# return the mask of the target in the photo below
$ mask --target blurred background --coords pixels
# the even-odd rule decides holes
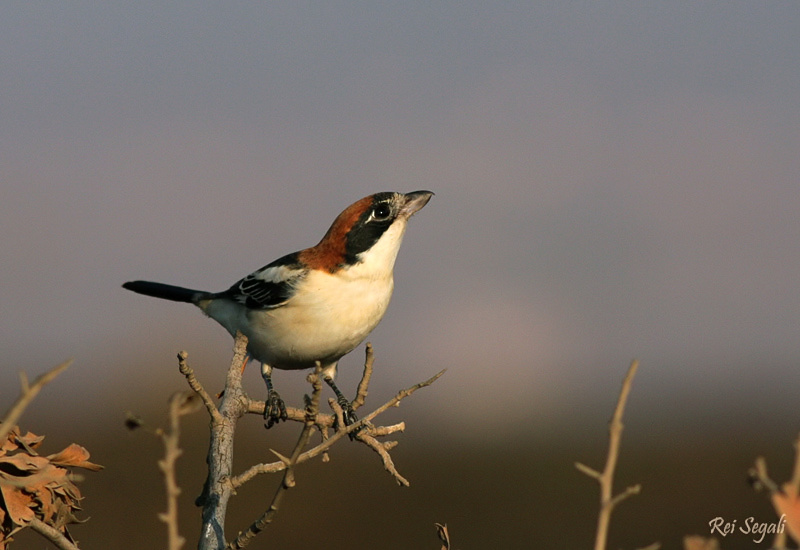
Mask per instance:
[[[134,411],[153,427],[165,424],[167,398],[187,386],[177,371],[176,352],[183,348],[209,392],[221,389],[233,342],[223,329],[190,307],[123,292],[121,282],[141,278],[218,291],[281,255],[316,243],[342,208],[374,191],[431,189],[437,195],[412,221],[397,263],[394,302],[371,338],[378,356],[368,407],[446,367],[447,375],[388,413],[385,420],[408,422],[393,457],[412,487],[398,489],[369,450],[347,441],[333,450],[331,462],[304,465],[274,525],[253,546],[259,548],[439,548],[433,523],[448,523],[455,548],[589,548],[593,540],[599,488],[572,465],[578,460],[601,469],[607,447],[607,424],[631,358],[642,360],[626,414],[617,485],[643,484],[643,492],[620,506],[612,521],[610,548],[637,548],[656,541],[677,549],[684,534],[708,534],[711,519],[775,521],[768,499],[747,486],[746,472],[756,456],[765,455],[777,481],[789,478],[799,424],[797,398],[800,387],[800,6],[794,2],[478,2],[327,3],[91,2],[6,4],[0,18],[0,312],[0,411],[17,396],[19,370],[34,376],[71,357],[76,363],[41,394],[23,419],[22,428],[47,435],[42,452],[53,453],[75,440],[107,468],[81,483],[88,523],[72,528],[84,549],[162,547],[167,539],[156,514],[165,508],[155,437],[123,429],[125,411]],[[181,530],[195,547],[200,517],[192,503],[203,485],[207,419],[201,413],[185,420]],[[256,417],[243,420],[237,442],[236,469],[270,458],[269,448],[288,451],[299,428],[285,425],[266,433]],[[264,510],[279,480],[263,477],[245,488],[233,503],[227,533],[231,537]],[[363,346],[340,363],[340,386],[354,394],[363,359]],[[289,403],[300,404],[305,376],[278,372],[275,381]],[[722,541],[723,548],[753,548],[751,537],[736,532]],[[262,382],[251,367],[244,382],[251,395],[261,398]]]

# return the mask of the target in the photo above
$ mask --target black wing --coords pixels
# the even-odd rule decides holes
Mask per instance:
[[[218,296],[234,300],[252,309],[273,309],[286,303],[294,293],[295,285],[306,276],[307,271],[298,261],[298,253],[293,253],[278,259],[240,280],[226,291],[222,292]]]

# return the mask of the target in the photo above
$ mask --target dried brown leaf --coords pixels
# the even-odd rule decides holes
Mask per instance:
[[[0,550],[4,550],[14,533],[36,518],[57,529],[72,541],[66,524],[82,522],[74,515],[80,510],[81,495],[68,468],[77,467],[95,471],[103,467],[89,461],[89,451],[78,445],[72,444],[60,452],[46,457],[38,455],[35,450],[44,438],[30,432],[20,436],[19,429],[15,428],[3,444],[0,456]]]
[[[67,470],[49,464],[37,477],[37,483],[28,485],[25,490],[34,495],[38,506],[39,515],[46,523],[50,524],[50,520],[56,515],[59,502],[67,500],[57,494],[60,489],[65,485],[71,484],[68,478],[68,474]],[[69,501],[65,504],[71,504]]]
[[[14,473],[8,466],[8,464],[20,472],[30,472],[38,470],[46,466],[49,462],[47,458],[38,456],[33,456],[23,453],[17,453],[17,454],[0,457],[0,469],[9,473]]]
[[[90,454],[87,449],[79,445],[73,443],[59,453],[46,457],[54,464],[65,466],[79,467],[93,471],[98,471],[104,468],[102,466],[88,461]]]
[[[81,494],[78,488],[69,478],[65,476],[64,480],[57,484],[51,486],[52,490],[65,500],[69,500],[73,507],[78,508],[77,504],[82,498]]]
[[[38,436],[29,431],[24,435],[15,434],[15,438],[16,442],[30,454],[34,455],[38,454],[33,450],[40,446],[45,437],[46,436]]]
[[[89,519],[82,520],[76,517],[73,512],[80,509],[73,506],[70,506],[60,501],[55,504],[55,518],[52,525],[60,530],[65,531],[68,524],[85,523]]]
[[[15,430],[19,430],[16,426],[9,434],[8,438],[0,443],[0,457],[4,455],[9,452],[13,452],[19,448],[19,445],[17,445],[15,437],[16,433]]]
[[[15,487],[7,485],[0,485],[0,494],[2,494],[5,509],[13,523],[19,525],[26,525],[35,515],[32,508],[34,503],[32,496],[27,494]]]

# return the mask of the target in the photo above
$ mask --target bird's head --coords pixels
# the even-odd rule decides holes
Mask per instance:
[[[433,195],[431,191],[416,191],[411,193],[381,192],[364,198],[347,207],[336,219],[319,244],[301,253],[301,259],[307,265],[332,272],[360,264],[368,264],[378,270],[391,272],[409,219],[415,213],[425,206]]]

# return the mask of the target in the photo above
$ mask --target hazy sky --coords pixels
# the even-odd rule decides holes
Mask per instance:
[[[80,388],[86,397],[127,392],[127,407],[151,387],[159,400],[182,386],[172,354],[186,347],[209,381],[220,384],[231,341],[225,331],[188,306],[153,300],[122,291],[120,283],[139,277],[217,291],[279,256],[316,243],[342,208],[373,191],[431,189],[437,196],[413,219],[398,261],[395,298],[386,319],[371,337],[380,355],[375,393],[388,395],[447,366],[451,371],[420,405],[453,422],[488,420],[490,407],[543,418],[588,399],[610,404],[631,357],[643,360],[639,381],[642,394],[702,409],[698,394],[713,394],[745,407],[753,394],[771,401],[797,395],[800,383],[800,7],[796,2],[508,2],[287,3],[125,2],[16,3],[3,7],[0,28],[0,347],[3,351],[0,398],[10,400],[18,369],[34,374],[71,356],[76,367],[47,398],[69,409],[75,394],[57,397],[64,388]],[[355,379],[360,352],[339,367],[346,381]],[[279,385],[302,377],[279,373]]]

